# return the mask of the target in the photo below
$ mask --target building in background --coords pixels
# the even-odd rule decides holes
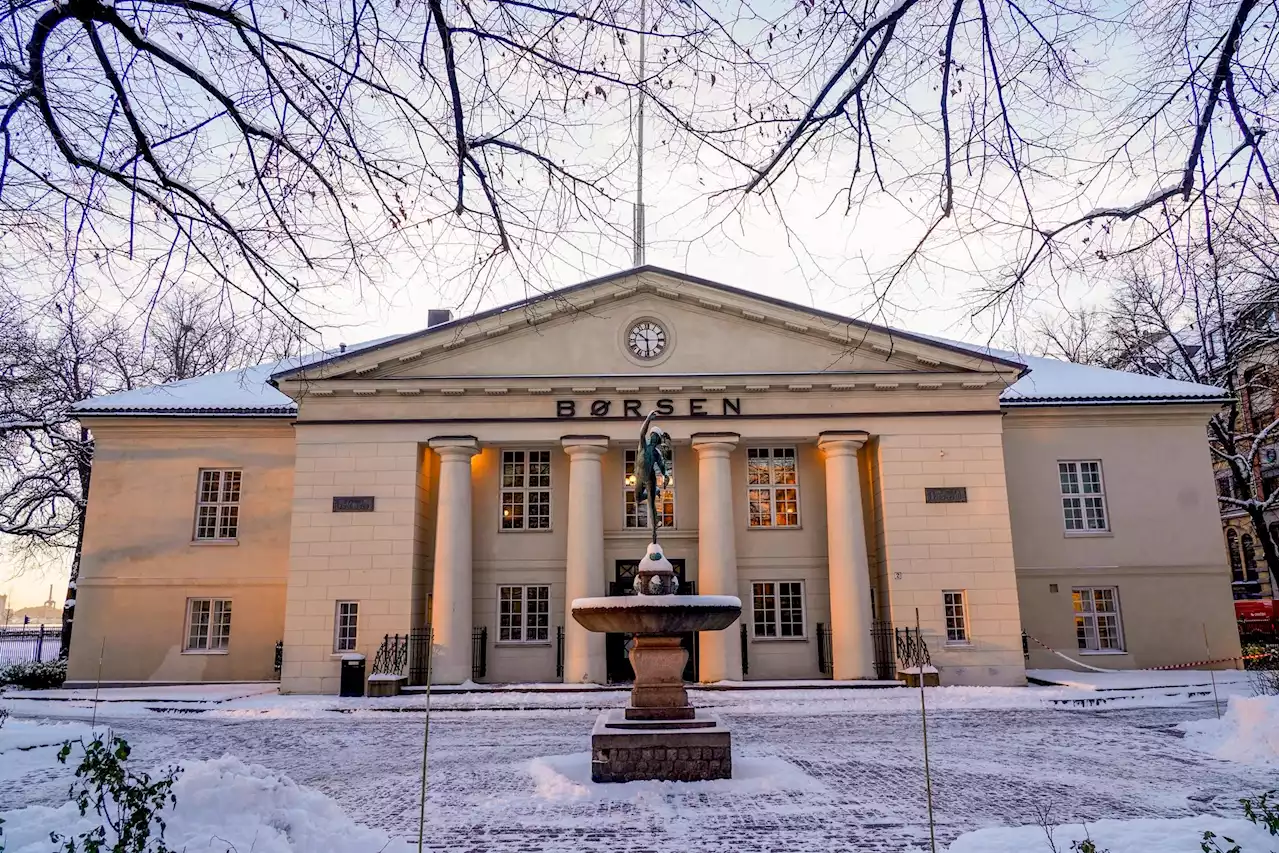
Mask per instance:
[[[608,682],[627,679],[626,638],[588,634],[568,614],[574,597],[626,592],[649,537],[631,476],[640,419],[655,410],[675,443],[675,487],[662,496],[663,542],[688,592],[739,595],[743,618],[726,632],[687,638],[693,680],[865,678],[893,676],[893,630],[919,625],[943,684],[1024,684],[1025,668],[1063,665],[1047,648],[1121,669],[1239,656],[1205,424],[1224,400],[1221,388],[995,351],[868,324],[673,272],[644,266],[508,306],[325,357],[277,364],[94,399],[76,407],[97,442],[68,680],[102,680],[110,683],[260,680],[279,676],[286,692],[336,692],[343,655],[385,653],[393,636],[408,637],[408,676],[420,681],[427,648],[434,648],[433,680]],[[1034,638],[1024,659],[1023,630]]]

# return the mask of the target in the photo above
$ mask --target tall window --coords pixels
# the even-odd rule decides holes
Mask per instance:
[[[1253,536],[1245,532],[1240,538],[1243,563],[1244,577],[1245,581],[1256,582],[1258,579],[1257,562]]]
[[[638,503],[636,499],[636,470],[638,450],[631,449],[624,452],[624,524],[626,528],[647,528],[649,524],[648,502]],[[675,527],[674,498],[674,487],[662,489],[658,496],[657,505],[661,527]],[[672,484],[672,479],[668,478],[668,485]]]
[[[1109,530],[1101,472],[1101,463],[1097,461],[1062,461],[1058,462],[1065,531],[1070,532],[1105,531]]]
[[[1123,651],[1124,647],[1120,619],[1117,587],[1094,587],[1090,588],[1073,588],[1072,593],[1078,649],[1094,651],[1112,650]]]
[[[1226,541],[1230,565],[1234,582],[1242,582],[1245,580],[1243,563],[1241,557],[1239,545],[1239,537],[1235,529],[1229,528],[1226,533]]]
[[[965,608],[964,591],[943,591],[946,632],[946,643],[951,644],[967,644],[969,640],[967,630],[967,618]]]
[[[237,536],[242,474],[240,470],[218,470],[202,469],[199,473],[199,485],[195,532],[195,540],[234,540]]]
[[[228,648],[231,623],[231,601],[223,599],[188,599],[186,651],[213,652],[225,652]]]
[[[502,514],[501,530],[550,530],[551,482],[551,452],[547,450],[508,450],[502,452],[501,493]]]
[[[794,447],[747,448],[748,475],[749,527],[799,527],[799,507],[796,451]]]
[[[549,640],[549,619],[550,607],[548,586],[499,586],[499,624],[498,641],[506,643],[535,642],[545,642]]]
[[[336,605],[334,652],[341,652],[351,651],[356,648],[358,615],[358,602],[348,601],[338,601]]]
[[[753,620],[754,636],[758,638],[802,638],[805,634],[803,582],[799,581],[783,582],[753,582]]]

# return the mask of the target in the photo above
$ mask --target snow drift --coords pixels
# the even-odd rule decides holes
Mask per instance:
[[[250,765],[226,755],[221,759],[183,763],[183,773],[172,788],[178,804],[162,813],[168,825],[164,841],[172,849],[223,853],[252,850],[256,853],[408,853],[408,843],[390,840],[386,833],[356,824],[330,797],[256,765]],[[82,817],[74,804],[68,803],[57,808],[33,807],[2,813],[6,853],[50,853],[61,848],[50,843],[50,831],[75,836],[99,824],[93,815]]]
[[[1275,767],[1280,746],[1280,699],[1274,696],[1241,697],[1232,695],[1226,712],[1221,719],[1213,718],[1180,723],[1177,728],[1186,733],[1184,743],[1192,748],[1219,758],[1262,767]]]

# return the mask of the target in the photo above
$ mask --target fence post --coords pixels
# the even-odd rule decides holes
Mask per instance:
[[[44,638],[44,626],[43,623],[39,626],[36,648],[35,662],[39,663],[43,660],[42,653]]]
[[[748,640],[748,630],[745,623],[740,623],[740,642],[742,670],[744,678],[748,675],[749,671]]]

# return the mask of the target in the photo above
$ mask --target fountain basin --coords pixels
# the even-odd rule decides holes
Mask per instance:
[[[741,615],[742,605],[739,597],[719,595],[635,595],[580,598],[572,602],[571,609],[575,620],[589,631],[604,633],[614,632],[647,635],[675,635],[693,632],[723,630]]]

